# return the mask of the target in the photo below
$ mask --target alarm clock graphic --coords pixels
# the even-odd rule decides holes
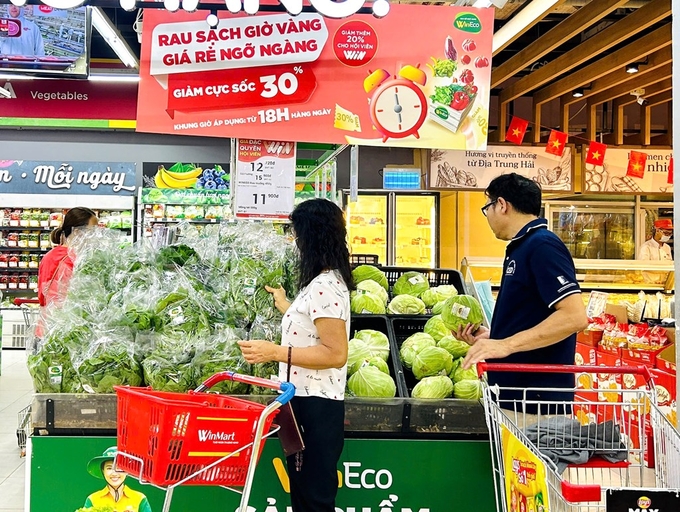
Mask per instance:
[[[418,131],[426,120],[428,112],[428,104],[426,96],[418,85],[424,86],[427,79],[426,74],[416,66],[406,65],[399,71],[398,76],[392,77],[386,70],[382,69],[370,73],[364,82],[365,92],[373,94],[369,100],[371,118],[376,130],[383,135],[383,143],[390,138],[403,138],[412,135],[419,139]]]

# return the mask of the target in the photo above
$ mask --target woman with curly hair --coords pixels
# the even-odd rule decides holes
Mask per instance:
[[[292,510],[296,512],[334,512],[338,485],[337,466],[344,443],[344,391],[346,386],[348,346],[350,323],[350,290],[354,288],[352,278],[343,212],[337,205],[324,199],[313,199],[301,203],[295,208],[290,217],[300,255],[299,264],[299,293],[292,303],[288,303],[284,289],[266,289],[273,294],[275,306],[284,315],[282,321],[282,340],[280,346],[268,341],[254,340],[239,342],[244,356],[249,363],[279,362],[279,376],[282,381],[286,380],[290,365],[290,380],[295,386],[297,395],[290,401],[305,442],[305,450],[287,458]]]

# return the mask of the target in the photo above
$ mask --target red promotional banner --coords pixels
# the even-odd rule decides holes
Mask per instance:
[[[647,154],[643,152],[631,151],[628,164],[626,175],[627,176],[639,178],[644,178],[645,169],[647,157]]]
[[[295,17],[280,12],[246,16],[220,12],[221,23],[212,30],[205,21],[207,12],[186,13],[152,9],[145,12],[137,119],[137,130],[143,132],[369,145],[457,149],[482,149],[486,148],[493,26],[493,9],[483,9],[392,4],[388,15],[380,20],[365,14],[342,19],[326,18],[317,13],[303,13]]]
[[[568,139],[568,134],[557,130],[551,130],[550,136],[546,145],[546,152],[558,156],[562,156]]]

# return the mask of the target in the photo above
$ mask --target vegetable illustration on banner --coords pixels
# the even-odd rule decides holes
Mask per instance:
[[[287,220],[294,206],[295,188],[296,143],[272,141],[239,139],[237,145],[236,181],[235,188],[236,217],[247,219],[272,219]]]
[[[205,12],[192,13],[151,10],[146,14],[142,50],[137,130],[146,132],[318,142],[453,149],[485,149],[487,140],[493,10],[407,5],[391,5],[389,16],[379,19],[358,14],[342,19],[326,18],[315,12],[304,12],[296,16],[274,13],[247,16],[218,13],[225,18],[214,30],[205,23]],[[404,27],[427,26],[415,42],[404,35]]]

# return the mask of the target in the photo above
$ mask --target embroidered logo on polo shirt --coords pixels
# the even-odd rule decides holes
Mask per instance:
[[[516,268],[516,264],[515,260],[511,260],[507,266],[505,274],[508,275],[513,275],[515,272]]]
[[[565,285],[569,283],[569,282],[564,276],[560,275],[561,276],[557,276],[557,278],[558,282],[562,285]]]

